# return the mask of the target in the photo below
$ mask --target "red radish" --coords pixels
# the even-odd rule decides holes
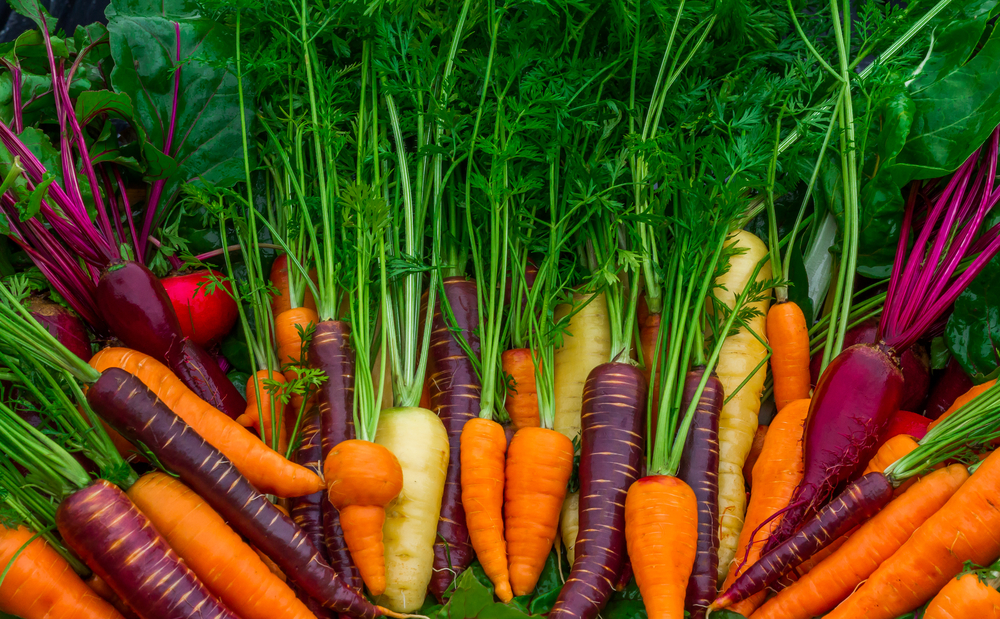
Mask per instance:
[[[218,273],[212,274],[205,269],[191,273],[164,278],[161,282],[171,301],[178,319],[184,336],[202,347],[208,347],[218,342],[232,329],[238,317],[238,309],[232,294],[232,287],[228,281],[224,281],[225,290],[211,284],[223,276]]]
[[[79,316],[69,309],[45,299],[33,297],[26,300],[25,305],[35,319],[63,344],[71,352],[85,361],[93,355],[91,341],[86,326]]]
[[[901,408],[905,410],[920,410],[928,394],[930,382],[930,362],[926,347],[921,343],[916,343],[901,354],[900,363],[904,379],[904,393]],[[878,327],[878,320],[871,319],[847,331],[844,340],[844,348],[859,344],[875,344]],[[813,355],[810,362],[810,372],[813,386],[817,385],[823,353],[823,348]]]
[[[935,384],[928,399],[924,414],[929,419],[933,420],[938,418],[951,407],[957,398],[973,387],[973,383],[956,359],[952,357],[942,374]]]
[[[1000,190],[994,190],[1000,132],[997,128],[991,136],[986,156],[979,165],[981,148],[967,159],[923,216],[915,243],[909,248],[919,187],[915,185],[907,202],[899,244],[875,344],[857,344],[842,351],[818,380],[804,431],[805,473],[780,524],[765,546],[764,555],[792,537],[801,524],[824,506],[838,486],[860,474],[874,455],[888,427],[891,416],[899,410],[905,397],[900,355],[930,330],[954,301],[1000,249],[1000,227],[994,227],[980,237],[979,230],[991,208],[1000,200]],[[966,269],[959,273],[957,268],[969,257]]]
[[[923,438],[926,434],[931,420],[921,415],[904,410],[900,410],[892,417],[883,439],[883,444],[891,438],[898,435],[909,435],[918,441]]]

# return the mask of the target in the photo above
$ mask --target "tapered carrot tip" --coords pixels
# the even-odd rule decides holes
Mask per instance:
[[[494,583],[496,596],[504,603],[509,603],[513,598],[513,593],[510,585],[508,581],[503,581],[499,583]]]
[[[386,587],[386,580],[383,535],[383,528],[386,517],[384,508],[380,506],[365,506],[351,505],[340,509],[340,521],[348,547],[366,585],[373,597],[383,594]]]

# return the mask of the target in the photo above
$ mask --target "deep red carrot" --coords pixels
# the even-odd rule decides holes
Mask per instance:
[[[269,557],[310,596],[330,608],[363,619],[372,619],[386,612],[371,604],[348,586],[322,558],[312,541],[293,521],[253,488],[224,455],[210,445],[156,398],[138,379],[121,370],[114,368],[105,371],[100,379],[88,389],[87,399],[95,411],[130,440],[139,441],[155,453],[160,462],[178,475],[183,482],[198,493],[238,532]]]
[[[692,619],[701,619],[717,593],[719,531],[718,526],[718,482],[719,460],[718,444],[719,424],[724,398],[722,384],[713,372],[709,377],[696,407],[685,443],[676,477],[685,483],[694,493],[697,503],[697,519],[698,531],[694,566],[688,581],[685,607]],[[694,398],[705,371],[704,366],[698,366],[688,372],[685,380],[680,411],[686,411]]]
[[[309,362],[312,367],[322,370],[327,378],[319,387],[317,401],[320,425],[321,449],[321,463],[325,461],[331,449],[338,444],[356,437],[354,424],[353,409],[355,382],[355,362],[350,346],[350,325],[343,321],[328,320],[317,323],[309,348]],[[346,543],[341,525],[339,512],[327,500],[322,503],[324,543],[331,565],[350,587],[361,591],[363,582]]]
[[[625,562],[625,496],[628,488],[637,480],[642,462],[642,430],[646,408],[646,383],[641,371],[629,363],[605,363],[592,370],[585,384],[581,417],[582,439],[579,475],[580,481],[580,526],[571,573],[550,613],[550,619],[594,619],[609,599]]]
[[[451,450],[434,552],[434,570],[429,589],[440,601],[455,577],[468,567],[474,556],[461,497],[461,463],[460,452],[461,434],[466,422],[477,417],[480,409],[480,381],[472,361],[459,341],[459,337],[463,338],[475,356],[479,355],[479,339],[477,333],[479,324],[476,283],[463,277],[450,277],[443,280],[443,294],[435,310],[430,338],[429,358],[433,360],[434,372],[430,376],[431,409],[440,417],[448,433]]]
[[[197,577],[179,558],[146,518],[119,488],[101,479],[96,483],[72,494],[62,501],[56,513],[57,526],[67,545],[124,600],[145,619],[239,619],[215,598]]]

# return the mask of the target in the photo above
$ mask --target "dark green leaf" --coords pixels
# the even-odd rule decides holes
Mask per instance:
[[[220,351],[227,360],[233,365],[236,370],[249,374],[256,371],[250,357],[245,336],[240,322],[238,320],[235,327],[220,343]]]
[[[605,607],[601,614],[604,619],[647,619],[647,613],[637,586],[633,578],[628,584],[623,591],[614,593]]]
[[[227,375],[227,377],[237,389],[242,396],[246,399],[246,389],[247,383],[250,377],[250,373],[243,372],[237,369],[233,369]]]
[[[931,338],[930,353],[931,370],[942,370],[946,368],[951,357],[945,338],[942,336]]]
[[[55,29],[57,20],[53,18],[46,8],[42,4],[36,0],[9,0],[8,3],[13,10],[33,21],[39,28],[43,27],[42,17],[44,17],[48,32],[52,32]]]
[[[934,31],[933,46],[929,55],[919,68],[919,72],[909,86],[914,90],[920,90],[930,85],[941,76],[966,62],[979,43],[993,10],[996,6],[996,0],[972,0],[967,2],[953,3],[939,16],[940,24]]]
[[[864,184],[859,193],[860,219],[858,262],[857,272],[865,276],[876,279],[888,277],[891,271],[901,226],[904,201],[901,189],[887,173],[879,173],[875,178]]]
[[[117,93],[105,90],[100,91],[88,91],[81,93],[76,102],[76,116],[81,122],[86,123],[99,114],[109,114],[127,120],[131,119],[133,112],[132,101],[127,93]]]
[[[954,305],[954,310],[948,321],[945,332],[948,348],[965,371],[975,379],[977,375],[982,379],[988,377],[1000,364],[1000,351],[997,346],[1000,342],[1000,258],[994,258],[958,298]]]
[[[439,612],[439,616],[454,619],[526,619],[528,615],[514,607],[494,600],[493,589],[481,582],[475,573],[475,569],[470,568],[457,577],[454,587],[454,591],[447,603]]]
[[[30,193],[27,198],[19,201],[16,205],[22,222],[34,217],[40,211],[41,202],[47,194],[48,188],[56,179],[55,175],[50,172],[43,177],[42,182],[38,184]]]

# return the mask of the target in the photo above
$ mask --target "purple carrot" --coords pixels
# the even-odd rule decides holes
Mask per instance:
[[[957,398],[973,387],[973,383],[956,359],[951,357],[944,371],[935,384],[928,399],[924,415],[931,419],[937,419],[954,403]]]
[[[462,277],[448,277],[443,282],[443,298],[435,309],[430,340],[430,364],[433,368],[430,381],[431,408],[443,421],[449,437],[450,455],[434,551],[433,575],[428,588],[440,602],[456,576],[470,565],[474,556],[461,497],[461,480],[460,439],[465,423],[479,415],[481,384],[473,362],[458,339],[462,337],[474,355],[479,357],[477,290],[475,282]]]
[[[290,514],[296,523],[320,551],[320,555],[326,560],[322,512],[325,492],[319,492],[290,499]],[[322,476],[322,455],[320,441],[320,424],[318,411],[311,408],[306,410],[300,431],[300,443],[295,453],[294,461]]]
[[[104,370],[101,378],[88,389],[87,398],[94,410],[108,423],[131,441],[143,444],[155,454],[161,464],[176,473],[181,480],[201,496],[232,526],[259,550],[272,559],[284,573],[308,595],[329,608],[349,614],[358,619],[373,619],[387,611],[373,605],[346,584],[324,560],[308,535],[249,483],[223,454],[209,444],[165,405],[137,377],[117,368]]]
[[[177,377],[198,396],[231,418],[235,419],[245,412],[247,404],[245,399],[226,375],[216,358],[190,339],[176,340],[167,355],[167,364]]]
[[[38,298],[27,299],[26,306],[36,320],[50,333],[72,353],[85,361],[89,361],[93,353],[89,334],[85,325],[79,317],[69,309],[47,300]]]
[[[782,543],[769,553],[762,555],[761,559],[747,568],[728,590],[712,604],[712,608],[724,608],[743,600],[779,580],[789,569],[793,569],[873,515],[891,500],[894,487],[887,477],[879,472],[872,472],[849,484],[845,490],[807,522],[794,536]]]
[[[719,536],[718,527],[718,513],[719,423],[724,399],[723,386],[713,372],[707,382],[695,410],[682,454],[677,476],[693,490],[697,501],[698,535],[694,567],[688,582],[685,607],[692,619],[703,619],[707,608],[715,598],[717,593]],[[687,411],[697,390],[705,370],[704,366],[697,366],[686,374],[680,411]]]
[[[215,598],[193,572],[179,558],[146,518],[120,489],[106,481],[100,481],[72,494],[61,502],[56,514],[56,524],[66,544],[132,608],[139,609],[143,619],[239,619],[223,603]]]
[[[859,344],[843,350],[821,376],[811,401],[804,434],[804,474],[789,503],[790,507],[763,550],[764,554],[790,538],[803,522],[825,504],[837,487],[862,472],[881,442],[891,415],[901,407],[904,391],[900,355],[926,334],[965,288],[1000,249],[1000,227],[995,227],[980,237],[979,230],[987,214],[1000,200],[1000,190],[994,190],[1000,133],[994,129],[986,155],[980,162],[980,150],[973,153],[954,175],[927,212],[912,248],[908,250],[918,192],[912,192],[904,213],[898,248],[875,344]],[[983,249],[973,257],[974,242]],[[957,270],[962,263],[968,264],[960,274]]]
[[[645,377],[639,369],[629,364],[611,362],[600,365],[589,374],[584,388],[581,420],[582,426],[582,440],[579,473],[580,484],[579,527],[572,570],[549,615],[550,619],[594,619],[606,604],[623,569],[626,559],[625,522],[625,497],[628,489],[638,478],[642,462],[644,437],[642,431],[646,409],[647,387]]]
[[[321,451],[320,456],[321,467],[332,448],[343,441],[355,438],[353,407],[355,376],[354,358],[350,348],[350,326],[347,322],[330,320],[318,323],[310,343],[308,357],[311,367],[321,369],[327,378],[320,386],[317,396],[320,422]],[[363,582],[345,541],[339,518],[339,512],[327,499],[322,504],[322,524],[325,549],[331,565],[351,588],[362,591]]]

